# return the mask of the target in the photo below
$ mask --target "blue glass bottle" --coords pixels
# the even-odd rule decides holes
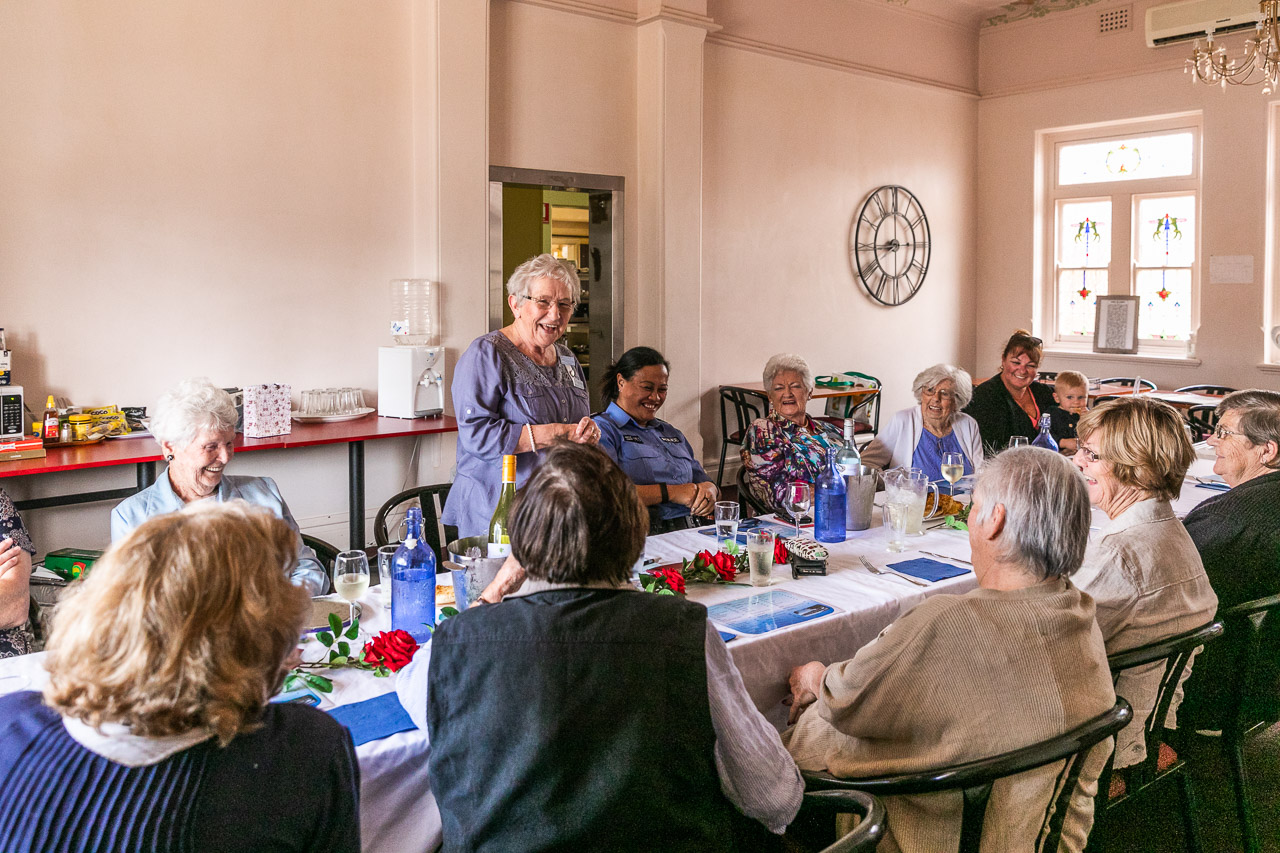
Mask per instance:
[[[1058,452],[1059,448],[1058,444],[1051,434],[1050,430],[1051,416],[1046,413],[1041,415],[1039,423],[1039,434],[1032,440],[1031,445],[1048,449],[1054,452]]]
[[[426,643],[430,638],[435,616],[436,556],[422,539],[423,517],[421,507],[409,507],[406,516],[407,534],[405,539],[392,557],[391,598],[392,630],[404,630],[411,634],[418,643]]]
[[[827,448],[827,464],[816,480],[815,539],[820,542],[832,543],[846,541],[846,518],[847,488],[837,458],[840,448]]]

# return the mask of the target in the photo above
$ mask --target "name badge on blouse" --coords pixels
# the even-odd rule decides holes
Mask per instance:
[[[560,359],[563,369],[568,379],[574,387],[580,390],[585,390],[584,385],[573,368],[576,362],[575,357],[571,355],[561,355]]]
[[[680,440],[675,437],[667,437],[663,436],[665,437],[660,437],[660,441],[671,444],[679,444]]]
[[[629,434],[624,434],[623,437],[624,441],[638,443],[643,443],[643,440],[638,436],[633,435]]]

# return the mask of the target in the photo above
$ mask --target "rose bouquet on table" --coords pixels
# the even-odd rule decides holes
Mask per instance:
[[[674,565],[655,568],[641,575],[641,582],[645,591],[660,594],[686,594],[686,583],[734,583],[737,573],[747,571],[747,554],[734,543],[728,542],[723,550],[716,552],[705,550],[699,552],[690,559],[683,559],[678,570]]]
[[[349,641],[356,640],[359,635],[359,620],[354,618],[344,632],[341,620],[336,614],[329,614],[329,630],[317,632],[316,638],[329,652],[319,661],[300,663],[288,673],[284,683],[284,690],[300,689],[305,686],[322,693],[332,692],[333,680],[314,672],[319,669],[351,668],[371,671],[375,677],[386,677],[402,668],[410,662],[419,645],[407,631],[397,630],[377,633],[357,651],[353,650]],[[456,608],[446,607],[441,610],[441,620],[456,614]]]

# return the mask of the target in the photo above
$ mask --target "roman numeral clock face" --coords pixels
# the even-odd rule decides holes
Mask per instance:
[[[901,305],[914,297],[921,287],[928,269],[930,254],[930,232],[925,212],[918,199],[904,187],[887,185],[875,190],[864,204],[851,230],[850,239],[850,252],[852,264],[869,295],[879,303],[890,306]]]

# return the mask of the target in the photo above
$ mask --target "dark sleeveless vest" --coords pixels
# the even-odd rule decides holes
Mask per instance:
[[[444,851],[719,851],[732,849],[731,806],[721,792],[713,755],[715,739],[708,703],[705,655],[706,608],[682,599],[623,590],[566,589],[542,592],[468,610],[441,624],[432,640],[427,713],[431,746],[428,777],[442,815]]]

